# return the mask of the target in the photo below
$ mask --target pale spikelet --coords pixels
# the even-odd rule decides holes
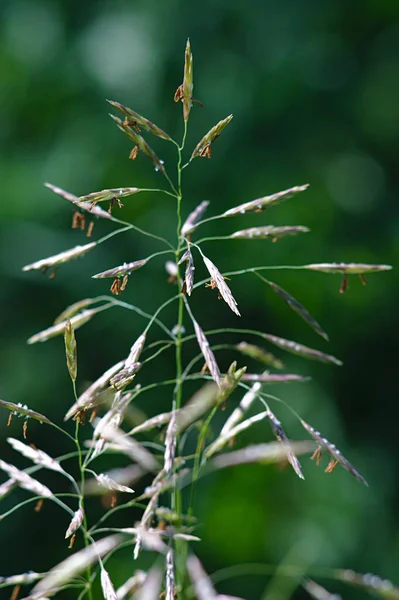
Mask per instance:
[[[37,449],[27,445],[16,439],[9,437],[6,441],[12,446],[14,450],[18,452],[36,464],[50,470],[55,471],[62,473],[66,473],[58,462],[43,451]]]
[[[36,495],[41,497],[52,498],[54,497],[50,489],[33,478],[25,472],[18,469],[14,466],[7,463],[0,459],[0,468],[8,474],[10,478],[16,481],[20,487],[35,494]]]
[[[104,596],[105,600],[118,600],[118,598],[115,590],[108,573],[105,568],[101,564],[101,574],[100,578],[102,591]]]
[[[20,403],[16,404],[8,401],[0,400],[0,405],[12,412],[12,414],[19,417],[32,418],[42,423],[50,424],[51,426],[52,423],[47,417],[39,413],[28,408],[27,405],[23,405]]]
[[[174,413],[169,422],[166,432],[165,442],[164,461],[164,468],[166,475],[170,474],[173,470],[176,449],[177,437],[177,433],[176,418]]]
[[[214,383],[207,383],[199,390],[192,397],[185,405],[176,416],[176,421],[178,433],[182,432],[190,425],[195,422],[218,403],[219,389]]]
[[[305,233],[310,231],[310,229],[304,226],[281,226],[277,227],[271,225],[267,226],[250,228],[234,232],[231,236],[232,238],[253,239],[271,239],[275,241],[282,237],[291,236],[300,233]]]
[[[17,486],[17,482],[13,479],[9,479],[4,482],[4,483],[0,485],[0,499],[7,495],[13,489]]]
[[[133,576],[128,579],[125,583],[116,590],[118,600],[124,600],[127,596],[131,597],[131,595],[135,593],[143,584],[147,576],[145,572],[138,569]]]
[[[173,415],[177,416],[176,415],[180,413],[182,409],[177,410],[165,413],[161,413],[150,418],[146,420],[142,423],[133,428],[130,433],[132,435],[146,431],[149,431],[155,428],[163,425],[169,423]]]
[[[276,369],[280,369],[284,368],[284,364],[270,352],[266,352],[263,348],[243,341],[235,346],[237,350],[243,354],[252,358],[265,365],[270,366]]]
[[[354,572],[353,570],[343,569],[338,569],[334,571],[337,580],[353,585],[358,586],[370,592],[374,595],[377,595],[390,600],[399,599],[399,587],[395,586],[392,582],[386,579],[383,579],[378,576],[371,573],[362,574]]]
[[[143,138],[143,137],[134,131],[134,129],[125,124],[125,122],[111,114],[110,116],[116,124],[119,129],[129,137],[142,153],[143,153],[151,160],[154,165],[156,171],[161,171],[165,176],[165,169],[162,162],[148,144]]]
[[[319,264],[312,264],[304,265],[306,269],[328,273],[344,274],[348,275],[353,274],[366,274],[374,272],[387,271],[392,269],[392,265],[376,264],[348,263],[321,263]]]
[[[231,440],[237,436],[238,434],[247,429],[255,423],[262,421],[269,414],[265,411],[247,419],[241,423],[232,428],[224,434],[220,434],[216,440],[204,451],[204,457],[208,459],[216,453],[223,449],[228,443]]]
[[[131,109],[118,102],[107,100],[107,102],[122,113],[126,118],[126,125],[136,128],[143,129],[148,132],[167,141],[171,141],[171,137],[156,125],[141,115],[137,113]]]
[[[193,232],[196,228],[198,223],[201,219],[205,212],[209,204],[209,201],[204,200],[190,213],[183,225],[181,229],[181,236],[185,237]]]
[[[76,381],[77,375],[77,349],[76,340],[73,328],[71,322],[68,318],[65,325],[64,336],[65,349],[66,355],[67,367],[72,381]]]
[[[116,444],[121,452],[139,464],[143,468],[149,471],[157,471],[159,466],[158,462],[152,454],[141,444],[127,435],[124,431],[112,426],[106,426],[102,432],[102,437],[107,441]],[[93,422],[97,423],[97,420]]]
[[[188,296],[190,296],[192,292],[194,284],[194,274],[195,268],[192,254],[189,248],[182,256],[178,264],[180,264],[184,261],[186,261],[185,279],[184,282],[183,293],[187,293]]]
[[[314,581],[307,578],[302,584],[302,586],[314,600],[342,600],[341,595],[331,593],[323,587]]]
[[[40,582],[38,582],[31,592],[31,594],[46,596],[50,594],[56,588],[61,587],[81,574],[90,566],[95,563],[103,556],[118,546],[124,539],[122,535],[112,535],[98,541],[83,549],[75,553],[57,565],[46,574]]]
[[[223,276],[211,260],[204,256],[203,255],[203,260],[208,271],[211,276],[211,286],[215,285],[219,291],[221,296],[230,308],[236,315],[241,316],[239,310],[238,312],[237,303],[232,294]]]
[[[281,423],[270,409],[267,410],[267,415],[271,424],[272,430],[277,439],[285,448],[287,452],[287,458],[293,468],[295,472],[299,478],[304,479],[300,463],[291,448],[291,444],[282,427]]]
[[[42,578],[43,574],[38,573],[31,571],[28,572],[7,577],[0,577],[0,584],[9,586],[20,585],[26,585],[34,582]]]
[[[56,325],[62,322],[65,322],[73,317],[81,311],[81,310],[86,308],[95,302],[96,302],[96,299],[88,298],[87,299],[83,299],[72,304],[65,308],[65,310],[57,316],[53,323]]]
[[[240,402],[239,406],[235,409],[226,421],[221,431],[221,436],[223,436],[234,427],[241,421],[245,413],[250,407],[257,396],[257,394],[261,388],[261,383],[257,382],[258,383],[254,383],[250,390],[245,394]]]
[[[322,337],[328,341],[329,339],[327,334],[322,328],[319,324],[303,305],[302,305],[290,294],[285,290],[273,282],[267,281],[270,286],[284,301],[294,311],[317,333]]]
[[[187,559],[186,564],[189,576],[194,586],[196,596],[197,600],[217,600],[217,594],[212,584],[210,579],[204,570],[198,558],[194,555],[190,555]]]
[[[62,321],[30,337],[27,341],[28,344],[33,344],[39,342],[43,342],[48,340],[59,335],[64,334],[67,321]],[[89,321],[100,309],[88,309],[82,311],[70,319],[71,324],[73,329],[77,329]]]
[[[368,487],[367,481],[343,455],[338,449],[310,425],[301,419],[300,421],[303,426],[317,443],[320,450],[324,450],[328,454],[338,463],[358,480]],[[327,467],[326,471],[330,473],[332,469]]]
[[[159,496],[161,492],[157,490],[151,497],[144,512],[137,530],[136,543],[134,548],[133,555],[134,561],[138,558],[143,542],[143,538],[146,532],[150,526],[158,503]],[[154,481],[159,477],[159,473],[158,475]],[[158,536],[158,540],[161,541],[159,538]]]
[[[130,484],[139,480],[146,472],[138,465],[129,465],[128,467],[112,469],[103,474],[105,478],[111,480],[117,484],[128,488]],[[109,489],[106,487],[100,486],[97,477],[85,481],[85,495],[103,495]]]
[[[242,380],[251,382],[256,381],[264,383],[273,384],[283,383],[300,382],[305,382],[310,380],[310,378],[294,374],[271,374],[267,373],[259,374],[249,374],[245,373],[242,377]]]
[[[73,248],[65,251],[53,256],[40,260],[28,265],[24,266],[22,270],[24,271],[39,270],[45,270],[50,268],[77,258],[85,254],[96,246],[98,244],[96,242],[92,242],[83,246],[76,246]]]
[[[64,419],[67,420],[75,415],[78,411],[86,410],[96,405],[97,398],[101,392],[103,392],[106,387],[109,383],[111,378],[119,371],[123,368],[125,362],[123,359],[111,367],[104,373],[84,392],[80,396],[77,401],[68,411]]]
[[[250,446],[236,451],[223,454],[213,459],[213,467],[220,468],[242,464],[256,463],[269,464],[283,461],[288,459],[288,454],[287,449],[277,442],[270,442]],[[314,450],[314,445],[307,442],[295,442],[291,444],[290,450],[296,454],[303,454],[308,453]]]
[[[120,484],[112,479],[107,475],[103,473],[99,475],[95,475],[97,482],[103,487],[109,490],[114,491],[130,493],[134,493],[134,490],[127,486]]]
[[[92,278],[96,279],[105,278],[114,278],[123,276],[128,275],[144,266],[148,261],[150,259],[144,259],[136,261],[129,263],[124,263],[124,264],[93,275]]]
[[[182,88],[183,98],[182,96],[183,108],[183,113],[184,121],[188,121],[192,105],[193,85],[193,58],[189,38],[186,44],[185,55],[184,74]]]
[[[65,535],[65,539],[66,539],[72,535],[78,530],[81,525],[83,521],[84,515],[84,511],[82,507],[80,507],[74,514],[69,526],[67,530]]]
[[[159,600],[160,593],[161,589],[162,579],[162,573],[160,569],[154,566],[148,573],[143,584],[141,586],[136,592],[134,596],[134,600]]]
[[[129,356],[127,358],[125,363],[125,367],[128,367],[137,362],[143,350],[146,340],[146,333],[142,333],[137,339],[132,346],[130,350]]]
[[[209,130],[207,134],[202,138],[195,148],[191,156],[191,160],[192,159],[198,156],[206,156],[210,157],[211,153],[210,148],[211,144],[218,138],[225,127],[231,122],[233,116],[232,114],[220,121],[213,127]]]
[[[303,357],[308,359],[315,360],[326,363],[332,363],[342,367],[343,362],[331,355],[326,354],[322,352],[308,347],[293,341],[284,339],[270,334],[262,334],[262,337],[278,347],[286,351]]]
[[[295,194],[306,190],[309,186],[307,184],[302,186],[297,186],[268,196],[262,197],[235,207],[224,212],[222,216],[233,216],[250,212],[261,212],[270,206],[278,203],[285,199],[289,198]]]
[[[99,207],[93,205],[87,202],[80,201],[79,197],[65,191],[60,188],[49,183],[45,183],[45,186],[68,201],[77,206],[79,209],[84,210],[99,218],[102,218],[110,220],[115,220],[109,212],[105,211]]]
[[[165,582],[165,600],[175,600],[175,592],[176,594],[175,585],[174,557],[173,548],[169,547],[166,556]]]
[[[219,368],[216,361],[214,354],[210,348],[209,343],[204,333],[197,322],[194,319],[193,321],[195,332],[200,349],[203,355],[207,366],[214,380],[219,387],[220,385],[221,377]]]
[[[79,197],[79,201],[84,202],[91,203],[92,208],[97,202],[117,200],[124,197],[130,196],[142,191],[140,188],[132,187],[124,187],[126,188],[121,188],[105,189],[98,192],[93,192],[87,195]]]

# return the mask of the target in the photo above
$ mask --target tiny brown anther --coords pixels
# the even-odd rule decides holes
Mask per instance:
[[[346,292],[348,284],[348,279],[347,275],[344,275],[344,276],[339,292],[340,294],[344,294]]]
[[[13,589],[11,596],[10,595],[10,600],[17,600],[17,598],[19,594],[21,587],[20,585],[16,585]]]
[[[140,128],[137,122],[136,121],[132,121],[127,117],[125,117],[123,124],[124,127],[132,127],[139,133],[141,132]]]
[[[73,214],[72,223],[72,229],[75,229],[79,227],[79,225],[81,213],[77,211],[76,210]]]
[[[89,423],[92,423],[95,418],[97,414],[97,410],[95,409],[93,409],[89,418]]]
[[[186,281],[184,281],[182,285],[181,292],[185,297],[187,293],[186,285]]]
[[[137,158],[139,150],[139,148],[136,144],[132,150],[129,155],[129,159],[134,160]]]
[[[115,507],[117,504],[117,498],[116,494],[112,494],[111,501],[111,508],[115,508]]]
[[[108,209],[108,213],[111,214],[112,212],[112,210],[115,204],[115,198],[113,197],[110,202],[109,208]]]
[[[175,275],[170,275],[167,281],[170,285],[171,284],[177,285],[178,281],[177,276]]]
[[[201,369],[200,373],[202,374],[206,374],[208,372],[208,368],[206,363],[204,363],[203,367]]]
[[[364,275],[364,274],[360,273],[362,274],[359,274],[359,277],[363,285],[368,285],[368,283]]]
[[[91,221],[88,226],[87,232],[86,236],[91,238],[94,227],[94,221]]]
[[[311,460],[315,460],[318,467],[320,465],[322,457],[322,451],[320,447],[318,447],[313,454],[311,458]]]
[[[174,96],[174,101],[177,102],[182,99],[184,95],[183,92],[183,85],[181,84],[177,89]]]
[[[10,426],[12,422],[13,417],[13,413],[11,413],[13,412],[9,413],[8,421],[7,422],[7,426]]]
[[[123,278],[121,286],[121,291],[124,291],[126,287],[128,282],[128,277],[130,276],[126,275]]]
[[[234,437],[230,439],[228,443],[228,447],[230,448],[234,447],[236,441],[236,437]]]
[[[272,240],[273,244],[274,243],[278,242],[278,237],[274,237]]]
[[[202,157],[211,158],[211,147],[210,145],[206,145],[200,152],[199,154],[201,158]]]
[[[116,278],[113,282],[110,289],[111,293],[115,295],[120,295],[121,291],[121,283],[120,278]]]
[[[204,105],[198,100],[192,97],[191,99],[192,101],[193,102],[197,104],[202,108],[204,108]]]
[[[333,459],[328,463],[328,464],[325,470],[326,473],[331,473],[337,466],[339,464],[337,460]]]
[[[76,538],[76,534],[73,534],[70,539],[69,546],[68,544],[68,549],[72,549]]]
[[[36,504],[34,510],[36,512],[40,512],[41,509],[44,501],[42,497]]]
[[[54,270],[50,273],[49,278],[50,280],[51,278],[51,280],[55,278],[56,272],[57,269],[55,267]]]
[[[23,426],[23,438],[26,439],[27,439],[27,434],[28,422],[29,421],[25,420]]]
[[[84,410],[80,410],[74,415],[73,420],[77,421],[80,425],[83,425],[85,423],[85,419],[86,411]]]

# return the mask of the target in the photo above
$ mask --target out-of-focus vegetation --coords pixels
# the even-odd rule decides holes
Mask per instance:
[[[146,239],[130,234],[114,238],[83,259],[63,266],[54,279],[20,272],[23,265],[86,241],[83,233],[70,229],[71,207],[43,186],[46,180],[78,195],[119,186],[156,187],[163,183],[146,158],[128,161],[130,146],[108,117],[107,98],[125,103],[176,137],[181,137],[181,110],[172,97],[181,80],[185,39],[190,36],[194,57],[194,95],[205,107],[194,106],[189,126],[189,149],[218,121],[233,112],[234,120],[214,146],[212,160],[196,160],[185,172],[185,215],[205,198],[215,213],[265,194],[310,182],[309,191],[266,212],[261,224],[310,226],[311,233],[274,243],[237,241],[209,247],[208,253],[223,271],[262,264],[352,261],[395,264],[398,252],[399,220],[397,211],[399,124],[399,3],[387,0],[368,0],[361,3],[337,1],[255,0],[249,4],[230,0],[103,2],[2,0],[0,7],[0,245],[1,301],[0,398],[29,405],[56,421],[73,402],[61,338],[33,347],[24,344],[29,335],[47,327],[65,306],[81,298],[108,293],[107,282],[91,279],[92,274],[120,263],[143,258],[154,248]],[[330,352],[345,361],[342,368],[303,362],[297,357],[283,356],[291,371],[312,375],[312,383],[279,389],[280,396],[342,449],[371,483],[366,490],[341,469],[328,476],[305,459],[303,483],[289,469],[281,472],[271,467],[240,467],[203,481],[197,490],[201,545],[197,549],[209,573],[234,564],[292,562],[353,568],[399,581],[398,452],[396,390],[398,313],[395,309],[396,273],[370,275],[368,287],[352,277],[346,295],[339,295],[340,277],[308,272],[282,272],[272,278],[304,304],[330,334],[330,344],[319,339],[270,289],[246,275],[231,282],[240,306],[243,327],[254,327]],[[42,572],[66,555],[63,532],[69,523],[51,506],[45,518],[33,512],[32,504],[5,521],[2,527],[2,575],[33,569]],[[78,331],[79,380],[82,386],[125,355],[144,326],[137,315],[116,309]],[[127,199],[118,216],[166,237],[175,235],[175,213],[172,198],[142,194]],[[161,259],[153,262],[130,279],[125,298],[151,312],[171,293]],[[257,599],[267,584],[266,574],[224,581],[220,590]],[[70,450],[67,442],[33,422],[30,440],[54,456]],[[198,302],[208,302],[207,326],[232,325],[235,317],[201,291]],[[7,414],[0,413],[0,454],[10,459],[6,435],[22,435],[17,418],[7,430]],[[147,398],[141,408],[149,414],[171,407],[167,391]],[[292,438],[303,438],[303,432],[284,406],[273,406]],[[175,163],[172,150],[160,139],[153,146],[166,165]],[[128,554],[115,566],[121,584],[132,570]],[[209,236],[232,232],[231,221],[208,224]],[[257,442],[273,437],[263,424],[249,433]],[[111,228],[99,221],[94,230],[95,239]],[[159,365],[159,380],[165,376],[170,365]],[[253,216],[244,226],[259,224],[259,216]],[[135,513],[128,515],[126,527],[134,523]],[[92,502],[97,515],[102,509]]]

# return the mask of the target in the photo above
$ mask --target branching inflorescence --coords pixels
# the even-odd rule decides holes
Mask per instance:
[[[277,239],[310,231],[303,225],[274,226],[262,224],[263,211],[308,189],[305,184],[245,202],[217,215],[204,218],[210,202],[203,201],[190,212],[183,205],[182,174],[195,158],[211,158],[213,144],[232,120],[232,114],[221,120],[204,135],[183,165],[188,123],[193,103],[193,64],[190,45],[187,41],[183,82],[176,91],[175,101],[183,104],[184,133],[180,144],[151,121],[118,102],[108,101],[117,114],[110,117],[133,144],[129,157],[134,160],[144,153],[168,185],[167,189],[145,189],[130,187],[107,189],[78,197],[48,183],[47,187],[73,205],[73,227],[85,230],[92,237],[94,219],[104,219],[119,226],[104,237],[25,266],[24,271],[37,270],[54,274],[57,266],[90,253],[113,236],[130,230],[162,243],[165,249],[91,275],[94,279],[112,278],[111,295],[82,299],[67,307],[47,329],[32,336],[27,343],[44,342],[55,336],[64,336],[67,366],[73,384],[74,400],[66,412],[65,421],[75,420],[74,435],[27,406],[1,400],[0,405],[24,420],[24,438],[27,434],[27,419],[32,418],[62,431],[74,445],[75,453],[80,475],[76,480],[62,464],[65,457],[54,459],[39,449],[10,437],[8,443],[34,465],[22,471],[1,460],[0,467],[8,478],[0,487],[0,499],[18,486],[30,492],[30,500],[51,500],[70,515],[70,523],[65,535],[72,553],[76,535],[82,538],[84,546],[46,573],[30,573],[0,578],[0,587],[33,585],[28,598],[53,597],[59,590],[76,589],[79,599],[92,594],[92,586],[97,577],[106,600],[124,599],[136,591],[139,598],[156,599],[163,593],[166,599],[196,596],[199,600],[228,598],[218,594],[190,546],[200,540],[195,534],[194,502],[196,485],[203,475],[237,464],[286,462],[300,479],[305,479],[298,456],[309,452],[319,465],[323,453],[329,456],[326,473],[340,465],[366,486],[366,480],[333,444],[292,410],[310,439],[291,442],[270,404],[275,398],[264,391],[270,384],[306,382],[305,376],[283,372],[284,363],[269,350],[270,344],[301,357],[335,365],[343,364],[336,357],[263,331],[232,328],[204,331],[190,303],[197,287],[210,286],[238,319],[240,315],[239,302],[230,289],[230,278],[253,274],[266,284],[319,335],[328,341],[327,333],[305,307],[287,291],[263,275],[265,271],[276,269],[302,269],[342,275],[341,293],[346,290],[348,276],[358,274],[364,284],[367,273],[389,270],[389,265],[326,263],[287,267],[260,266],[223,274],[202,248],[211,239]],[[107,369],[81,395],[77,395],[77,349],[75,331],[99,313],[118,306],[135,312],[148,322],[140,336],[133,342],[129,355]],[[164,193],[176,202],[176,238],[174,242],[143,230],[114,216],[124,200],[143,191]],[[129,278],[157,257],[168,255],[169,280],[177,283],[178,292],[151,314],[117,297],[127,288]],[[129,407],[147,390],[168,385],[170,402],[163,413],[143,419],[131,429],[121,427]],[[195,238],[207,221],[244,216],[248,213],[259,213],[260,226],[237,230],[222,238]],[[175,378],[141,386],[140,373],[167,348],[175,351]],[[109,557],[125,545],[132,545],[132,576],[116,592],[106,565]],[[351,583],[399,599],[399,591],[391,583],[347,571],[325,571],[323,576]],[[174,145],[177,151],[177,176],[175,182],[148,142],[147,133]],[[253,424],[269,421],[268,441],[230,451],[231,444]],[[50,469],[67,478],[72,490],[67,499],[56,494],[37,479],[41,469]],[[233,393],[241,397],[220,431],[209,443],[207,436],[211,419]],[[94,524],[85,510],[87,495],[112,493],[111,508]],[[133,527],[115,528],[106,526],[113,513],[123,507],[141,508],[141,518]],[[128,458],[132,465],[103,473],[96,468],[97,458],[112,450]],[[224,373],[217,359],[218,350],[227,349],[236,353],[238,360],[258,361],[260,372],[248,373],[246,364],[238,367],[235,360]],[[154,566],[147,572],[135,570],[133,561],[144,548],[155,554]],[[315,598],[330,598],[330,594],[303,573],[302,586]],[[187,364],[183,364],[182,345],[195,340],[199,351]],[[176,305],[176,325],[162,321],[162,311],[171,304]],[[161,430],[161,442],[147,446],[142,443],[140,436]],[[210,278],[195,283],[195,264],[202,261]],[[198,388],[193,397],[185,398],[185,383],[196,380]],[[137,495],[132,487],[145,476],[153,481]],[[161,328],[167,339],[149,342],[154,326]],[[185,455],[185,442],[189,434],[194,439],[195,455]],[[215,334],[224,335],[224,344],[211,344]],[[192,493],[182,497],[182,489],[190,487]],[[256,338],[268,347],[255,345]]]

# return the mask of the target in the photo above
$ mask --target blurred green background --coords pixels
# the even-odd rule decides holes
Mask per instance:
[[[233,112],[233,121],[214,145],[212,160],[196,159],[184,173],[184,217],[203,199],[210,200],[209,215],[294,185],[310,183],[310,190],[260,215],[209,223],[203,233],[216,236],[255,225],[308,225],[312,233],[272,243],[266,240],[208,243],[203,250],[223,271],[264,264],[305,264],[311,262],[343,262],[396,263],[399,246],[398,190],[399,92],[399,5],[397,1],[289,0],[147,1],[0,0],[0,244],[1,302],[0,398],[23,403],[60,421],[73,400],[61,338],[34,346],[24,344],[29,335],[48,327],[65,306],[82,298],[108,293],[108,281],[92,280],[91,274],[162,249],[148,238],[130,233],[115,237],[82,259],[62,266],[53,280],[39,273],[21,273],[23,265],[88,241],[83,232],[70,229],[72,206],[42,186],[46,180],[78,195],[114,186],[158,187],[167,184],[144,156],[129,162],[130,143],[111,122],[106,98],[123,102],[179,139],[182,132],[181,106],[172,101],[182,77],[185,41],[190,36],[194,57],[194,95],[205,107],[194,106],[189,123],[188,152],[214,123]],[[277,564],[282,561],[351,568],[399,581],[399,444],[396,387],[398,315],[395,298],[397,272],[370,275],[367,288],[354,276],[345,295],[339,295],[340,276],[287,270],[269,276],[303,303],[330,334],[330,344],[319,338],[268,288],[250,275],[233,278],[231,286],[242,313],[241,325],[292,339],[342,358],[344,368],[307,362],[276,350],[290,371],[311,375],[312,383],[271,389],[344,452],[371,484],[368,490],[339,468],[329,476],[307,458],[302,460],[306,481],[299,481],[292,471],[268,467],[239,467],[202,481],[197,494],[198,533],[204,541],[195,547],[208,572],[243,563]],[[69,518],[51,505],[37,515],[30,504],[1,523],[1,575],[48,568],[68,554],[63,537]],[[126,354],[146,322],[131,312],[113,308],[78,331],[79,383],[81,389]],[[174,241],[176,227],[173,199],[145,193],[126,199],[124,208],[114,215]],[[151,312],[175,290],[169,286],[162,256],[131,277],[123,299]],[[236,317],[208,290],[198,290],[192,307],[203,328],[238,326]],[[219,583],[218,590],[258,599],[269,582],[267,574],[235,577]],[[54,456],[71,450],[69,442],[45,427],[32,422],[27,439]],[[7,430],[7,411],[0,412],[0,456],[22,467],[28,462],[14,454],[5,441],[8,434],[20,438],[22,422],[15,419]],[[150,415],[170,409],[171,389],[164,388],[141,399],[139,407]],[[272,407],[291,438],[304,439],[304,432],[284,405],[275,403]],[[164,353],[140,382],[171,375],[173,355]],[[174,178],[175,152],[165,141],[147,138]],[[133,570],[130,550],[113,562],[114,583],[119,586]],[[253,428],[239,443],[272,440],[268,425]],[[112,223],[96,222],[93,240],[113,229]],[[25,492],[17,491],[2,504],[1,512],[25,497]],[[60,480],[45,474],[43,480],[60,490]],[[169,327],[174,326],[175,311],[163,313]],[[226,336],[223,341],[256,341],[247,337]],[[232,356],[220,354],[221,367],[226,369]],[[123,525],[132,526],[138,515],[132,511]],[[152,558],[146,553],[137,566],[150,565]],[[94,499],[93,514],[101,515],[103,507]],[[222,412],[215,421],[216,433],[226,417]],[[206,277],[203,266],[197,264],[196,277]],[[239,393],[229,402],[228,411],[239,401]],[[358,597],[356,590],[347,590],[344,597]],[[339,585],[325,583],[329,589],[340,591]],[[151,342],[161,333],[153,328]]]

